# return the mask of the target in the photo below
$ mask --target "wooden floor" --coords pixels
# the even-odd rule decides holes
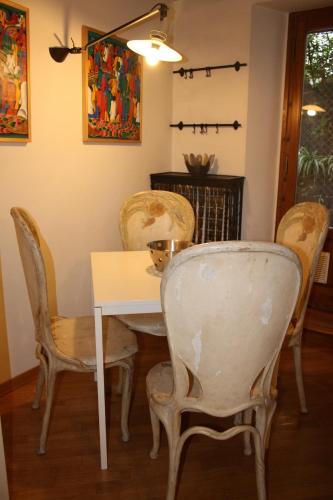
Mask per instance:
[[[89,374],[66,373],[59,377],[48,443],[48,453],[44,456],[37,456],[35,452],[41,425],[42,411],[30,409],[34,385],[30,384],[1,399],[0,406],[2,417],[11,500],[67,500],[71,499],[156,500],[165,499],[168,463],[168,452],[166,438],[163,432],[160,455],[156,460],[150,460],[151,431],[145,392],[145,374],[157,362],[168,358],[166,339],[138,334],[140,350],[137,360],[134,396],[130,420],[131,440],[125,444],[120,439],[119,415],[120,405],[118,396],[108,396],[109,471],[99,470],[99,459],[96,385]],[[305,380],[310,414],[299,415],[290,349],[282,352],[279,399],[267,459],[267,485],[270,500],[333,500],[333,337],[308,332],[305,337],[304,362]],[[177,499],[233,500],[256,499],[256,489],[253,456],[247,457],[242,454],[242,439],[238,436],[226,442],[219,442],[203,437],[194,437],[184,449]],[[211,421],[208,417],[195,415],[195,420],[203,423]]]

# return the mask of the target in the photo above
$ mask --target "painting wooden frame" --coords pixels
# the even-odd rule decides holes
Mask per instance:
[[[29,66],[29,9],[23,6],[7,0],[0,0],[0,142],[29,142],[31,138],[30,95]]]
[[[117,37],[112,37],[97,43],[88,49],[82,52],[83,56],[83,141],[88,142],[100,142],[107,143],[124,142],[128,143],[141,141],[142,111],[142,61],[140,56],[129,49],[125,41]],[[82,46],[104,34],[104,33],[83,25],[82,30]]]

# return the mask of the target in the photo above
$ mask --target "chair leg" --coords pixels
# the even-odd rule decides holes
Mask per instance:
[[[300,405],[300,411],[305,414],[308,413],[306,402],[304,386],[303,377],[302,365],[301,352],[301,345],[292,345],[295,371],[299,399]]]
[[[32,405],[32,409],[39,409],[40,405],[40,401],[44,385],[45,385],[45,391],[47,396],[47,393],[48,363],[46,356],[43,353],[41,345],[37,343],[36,352],[36,356],[38,360],[39,358],[40,364],[39,371],[35,390],[35,394],[34,399]]]
[[[48,391],[46,401],[46,406],[44,415],[43,419],[42,430],[40,438],[40,444],[38,454],[41,455],[46,453],[46,443],[48,431],[50,417],[53,399],[55,382],[57,374],[55,367],[50,364],[48,372],[48,381],[47,385],[48,387]]]
[[[244,445],[244,454],[248,456],[252,454],[251,439],[251,432],[247,431],[243,433]],[[253,411],[252,409],[248,409],[244,411],[243,424],[247,425],[251,425],[252,421],[252,417]]]
[[[123,377],[123,368],[121,367],[119,367],[118,372],[118,381],[115,388],[116,394],[121,395],[123,390],[123,382],[124,384]]]
[[[260,443],[262,447],[262,456],[264,460],[266,448],[265,447],[265,440],[267,425],[267,411],[266,407],[262,406],[255,408],[255,426],[258,431],[259,431],[260,439]]]
[[[153,446],[150,452],[150,458],[155,459],[157,458],[160,445],[160,421],[156,414],[150,405],[149,404],[150,415],[152,428],[153,440]]]
[[[264,438],[264,445],[266,451],[268,449],[271,432],[272,422],[275,411],[277,404],[275,400],[273,400],[268,404],[266,412],[266,426]]]
[[[262,439],[259,432],[254,433],[255,455],[256,478],[257,486],[258,500],[266,500],[266,494],[265,473],[265,469],[264,456],[263,449],[265,448],[262,442]]]
[[[46,377],[45,369],[42,363],[41,362],[39,369],[38,377],[35,390],[35,394],[34,399],[32,405],[32,409],[39,409],[40,405],[40,401],[45,381]]]
[[[243,413],[241,412],[237,412],[239,413],[236,413],[233,420],[234,424],[234,426],[237,426],[242,424],[243,422]]]
[[[121,422],[122,439],[125,443],[129,440],[130,434],[129,436],[128,421],[129,413],[132,391],[133,375],[134,359],[130,358],[126,367],[119,367],[119,373],[122,373],[122,392],[121,415]]]
[[[171,410],[165,423],[165,426],[168,438],[169,450],[169,464],[168,483],[166,500],[174,500],[176,492],[177,479],[178,473],[181,450],[179,446],[179,441],[181,422],[181,415],[177,412]]]

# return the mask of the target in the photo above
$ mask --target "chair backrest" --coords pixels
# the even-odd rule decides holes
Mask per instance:
[[[28,213],[23,208],[13,207],[10,212],[14,221],[18,244],[26,282],[35,327],[36,341],[41,342],[49,339],[45,339],[46,332],[49,331],[50,319],[46,271],[45,264],[41,250],[39,234],[33,220]]]
[[[146,250],[148,241],[165,239],[192,240],[194,229],[195,218],[191,205],[187,199],[176,193],[160,190],[150,190],[134,194],[127,198],[122,207],[120,213],[120,231],[124,250]]]
[[[311,202],[303,202],[295,205],[288,210],[281,220],[277,229],[276,242],[290,248],[297,253],[302,263],[303,275],[301,290],[294,315],[295,320],[298,321],[305,313],[313,281],[320,254],[326,239],[329,223],[329,214],[327,209],[322,204]]]
[[[295,306],[301,282],[301,265],[296,254],[287,248],[273,243],[255,242],[222,242],[199,245],[185,250],[175,256],[163,274],[161,289],[162,306],[165,318],[170,352],[174,373],[174,394],[180,407],[191,409],[198,409],[213,415],[230,415],[253,404],[256,397],[263,399],[270,391],[272,371]],[[197,398],[191,395],[192,387],[200,388]]]

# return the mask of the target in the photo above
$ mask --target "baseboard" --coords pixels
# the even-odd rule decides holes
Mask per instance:
[[[25,385],[26,384],[36,380],[38,372],[39,367],[37,366],[11,379],[0,384],[0,397],[1,397]]]

